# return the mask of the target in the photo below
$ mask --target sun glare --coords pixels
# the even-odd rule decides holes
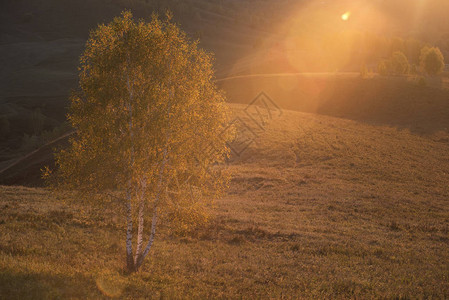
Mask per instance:
[[[351,14],[349,11],[347,13],[346,11],[343,15],[342,13],[341,19],[344,21],[347,21],[349,18]]]

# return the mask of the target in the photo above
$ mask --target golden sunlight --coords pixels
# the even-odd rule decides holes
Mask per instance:
[[[348,11],[346,12],[343,14],[342,14],[341,18],[343,21],[347,21],[349,18],[351,14],[351,13],[352,12]]]
[[[436,298],[449,300],[449,0],[20,0],[0,0],[0,240],[0,299],[53,298],[83,299],[208,298],[303,298],[412,299]]]

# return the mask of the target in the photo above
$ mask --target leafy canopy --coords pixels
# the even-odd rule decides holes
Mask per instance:
[[[430,75],[436,75],[442,72],[444,68],[444,57],[438,47],[433,47],[431,48],[427,47],[423,47],[421,51],[420,60],[420,66],[422,71]]]
[[[231,136],[231,132],[223,132],[227,120],[228,112],[224,96],[214,85],[211,55],[198,48],[197,42],[190,41],[169,18],[163,22],[154,15],[150,22],[134,21],[130,12],[124,12],[121,17],[114,19],[109,25],[101,25],[91,32],[81,59],[79,84],[80,89],[72,94],[68,119],[77,131],[76,136],[70,140],[71,147],[56,153],[57,170],[51,177],[48,171],[44,175],[60,187],[97,192],[113,191],[139,193],[145,192],[145,201],[159,201],[168,208],[179,209],[179,203],[197,203],[201,195],[219,195],[227,180],[214,165],[224,160],[228,153],[226,142]],[[189,210],[195,210],[194,205],[189,205]]]
[[[400,51],[397,51],[392,54],[390,61],[391,65],[392,73],[398,75],[404,75],[408,73],[410,68],[410,66],[407,58],[404,54],[404,53]]]
[[[391,56],[389,59],[380,61],[378,64],[377,69],[379,74],[383,76],[390,75],[390,74],[395,75],[404,75],[408,74],[410,69],[410,65],[406,56],[400,51],[395,51]]]

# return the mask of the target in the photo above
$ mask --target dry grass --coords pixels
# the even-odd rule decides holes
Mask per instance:
[[[124,220],[108,206],[108,210],[74,201],[70,195],[56,195],[46,190],[17,187],[0,187],[0,293],[2,298],[97,298],[111,296],[126,298],[424,298],[449,298],[449,193],[447,186],[449,179],[449,146],[441,137],[417,135],[390,127],[377,127],[346,120],[303,113],[284,112],[283,116],[268,123],[249,148],[228,166],[234,175],[228,195],[216,203],[212,211],[214,218],[208,227],[184,237],[170,235],[162,227],[151,255],[140,272],[133,275],[124,275]]]

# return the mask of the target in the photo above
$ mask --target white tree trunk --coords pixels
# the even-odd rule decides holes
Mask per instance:
[[[163,175],[167,161],[167,157],[168,151],[167,146],[164,150],[164,155],[161,167],[159,173],[159,179],[157,193],[155,198],[151,228],[151,231],[148,243],[145,248],[145,249],[141,255],[137,256],[135,257],[137,257],[135,265],[136,270],[140,267],[143,261],[148,254],[151,248],[152,244],[154,240],[156,230],[157,218],[158,202],[159,204],[161,190],[163,179]]]
[[[132,247],[132,223],[131,190],[131,181],[127,191],[127,230],[126,241],[127,261],[127,265],[128,271],[132,272],[135,271],[135,263],[133,258]],[[133,135],[134,137],[133,126],[133,91],[130,82],[129,74],[127,70],[126,74],[127,80],[127,84],[129,95],[128,109],[129,111],[129,121],[128,126],[129,130],[131,147],[130,166],[132,168],[134,164],[134,150]],[[130,64],[130,59],[128,54],[128,64]]]
[[[150,250],[154,240],[156,230],[157,220],[157,207],[155,207],[153,213],[151,228],[151,231],[148,243],[145,248],[143,252],[138,258],[135,265],[136,270],[142,265],[143,261],[148,254]]]
[[[168,141],[170,137],[170,132],[166,131],[166,144],[161,165],[159,172],[159,180],[154,203],[150,237],[148,242],[143,252],[141,252],[143,241],[144,217],[145,198],[144,196],[145,186],[144,179],[142,182],[142,193],[139,200],[138,227],[137,246],[134,261],[134,272],[139,269],[150,250],[153,243],[156,231],[158,207],[165,169],[168,161]],[[132,166],[134,161],[133,159],[134,153],[132,123],[132,111],[133,91],[130,83],[129,74],[127,74],[127,82],[130,101],[129,105],[130,117],[130,121],[129,125],[131,137]],[[170,128],[170,120],[171,102],[169,99],[167,112],[168,124],[168,128]],[[173,91],[170,89],[170,100],[173,96]],[[171,87],[171,80],[168,85]],[[129,55],[128,57],[128,63],[129,61]]]
[[[132,252],[132,226],[133,228],[132,221],[132,214],[131,199],[131,195],[129,191],[127,193],[127,221],[126,242],[126,253],[127,267],[129,271],[135,270],[134,269],[134,264]]]
[[[134,260],[136,266],[140,256],[143,243],[144,222],[144,216],[145,204],[144,191],[142,191],[139,201],[138,222],[137,242],[135,255]],[[142,189],[144,189],[143,186]]]

